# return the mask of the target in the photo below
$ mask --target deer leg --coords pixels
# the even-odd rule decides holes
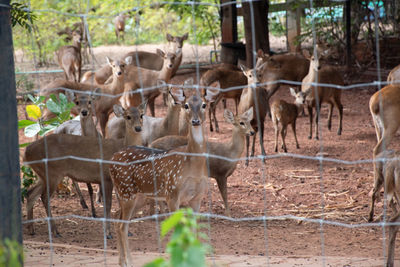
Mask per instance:
[[[300,148],[297,137],[296,130],[296,120],[294,120],[291,125],[295,140],[296,144],[296,148],[298,149]]]
[[[286,129],[287,125],[286,128],[283,124],[281,130],[281,132],[280,130],[282,141],[282,150],[283,148],[284,152],[287,152],[287,150],[285,142],[286,133]]]
[[[307,108],[309,116],[309,124],[310,122],[309,134],[308,139],[311,139],[312,137],[312,131],[313,115],[313,107],[311,106],[307,106]]]
[[[96,112],[96,114],[99,118],[101,131],[102,132],[102,136],[105,137],[105,130],[108,119],[108,115],[102,112]]]
[[[73,187],[74,185],[75,190],[79,197],[81,206],[84,209],[88,209],[88,207],[81,191],[77,182],[73,181],[72,180]]]
[[[316,108],[315,124],[315,139],[318,140],[319,140],[319,120],[321,109],[321,102],[319,103],[319,107],[317,110]]]
[[[212,113],[213,105],[215,103],[211,103],[209,109],[209,119],[210,127],[210,131],[213,132],[212,116]]]
[[[96,201],[99,205],[102,201],[102,194],[101,185],[98,185],[97,188],[96,197]]]
[[[104,205],[105,209],[104,216],[106,219],[109,219],[111,214],[112,196],[113,185],[110,178],[108,179],[105,178],[104,185]],[[106,221],[106,225],[107,239],[112,239],[111,229],[110,222],[108,221]]]
[[[246,136],[246,160],[245,165],[248,166],[249,164],[249,151],[250,137],[248,136]]]
[[[120,266],[132,266],[131,263],[132,261],[129,248],[128,237],[128,232],[129,224],[126,222],[117,222],[116,225],[117,245],[119,253],[119,260]],[[128,221],[131,217],[134,209],[135,209],[135,200],[120,200],[120,215],[119,219],[124,221]]]
[[[337,133],[337,135],[341,135],[342,130],[342,126],[343,110],[343,106],[340,101],[340,99],[338,99],[334,102],[335,104],[335,105],[339,112],[339,127]]]
[[[220,192],[223,200],[224,202],[226,216],[230,214],[230,211],[227,198],[227,177],[219,177],[221,178],[216,178],[216,179],[218,186]]]
[[[149,108],[152,116],[155,117],[155,99],[153,98],[154,99],[149,99],[149,103],[147,104],[149,104]]]
[[[235,104],[236,116],[238,115],[238,107],[240,99],[240,96],[238,99],[236,96],[235,100]]]
[[[55,223],[53,219],[52,218],[50,203],[50,199],[52,195],[56,188],[54,188],[58,185],[56,183],[53,187],[50,183],[49,188],[49,194],[47,194],[46,186],[43,188],[46,190],[43,190],[41,195],[41,199],[46,211],[47,217],[50,218],[50,225],[52,233],[56,236],[54,237],[61,237],[61,236],[58,231]],[[49,174],[49,177],[53,177],[54,176]]]
[[[275,141],[275,146],[274,151],[277,152],[278,152],[278,147],[279,131],[278,122],[276,121],[272,122],[274,123]]]
[[[260,138],[259,142],[260,140],[261,151],[263,156],[266,156],[266,152],[265,152],[263,140],[264,132],[264,120],[263,120],[259,123],[261,124],[260,131]],[[254,135],[253,140],[253,154],[254,156],[254,151],[255,141],[256,135]],[[265,163],[265,158],[263,158],[263,162]]]
[[[333,103],[328,104],[330,105],[329,107],[328,118],[327,127],[330,132],[331,129],[331,125],[332,115],[333,107]]]
[[[379,154],[383,149],[383,147],[384,145],[386,150],[387,148],[395,134],[397,130],[397,127],[393,127],[390,125],[388,126],[391,128],[386,128],[383,130],[383,134],[381,139],[378,142],[373,151],[374,158],[377,154]]]
[[[44,190],[44,184],[43,184],[41,179],[39,179],[39,181],[31,187],[28,190],[26,199],[27,203],[26,204],[27,216],[27,220],[33,220],[33,208],[34,204]],[[28,226],[29,234],[34,235],[35,231],[34,230],[34,226],[33,222],[29,223]]]
[[[86,183],[88,190],[91,204],[92,216],[92,217],[96,218],[96,212],[94,204],[93,189],[92,185],[90,183]]]
[[[373,192],[371,198],[371,204],[370,208],[368,221],[371,222],[373,221],[374,207],[375,200],[376,200],[383,185],[384,179],[383,175],[380,169],[377,165],[378,164],[382,165],[382,163],[380,162],[374,162],[374,183]]]
[[[392,267],[394,266],[394,261],[395,245],[395,241],[397,233],[399,229],[399,226],[395,225],[391,225],[390,227],[389,225],[389,235],[388,254],[386,266],[389,267],[389,266]],[[390,222],[394,223],[395,222],[399,222],[400,220],[400,213],[395,214],[390,220]]]
[[[215,131],[218,132],[219,132],[219,128],[218,121],[216,117],[216,107],[217,109],[216,103],[212,103],[214,104],[212,110],[213,117],[214,119],[215,127]]]

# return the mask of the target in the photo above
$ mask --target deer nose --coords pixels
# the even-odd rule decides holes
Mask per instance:
[[[81,113],[83,116],[87,116],[88,112],[87,110],[82,110]]]
[[[254,131],[250,131],[250,136],[254,136],[255,132]]]
[[[135,131],[137,132],[141,132],[141,126],[135,126]]]
[[[123,73],[120,71],[116,73],[119,75],[121,75]]]
[[[168,67],[171,68],[174,66],[171,64],[169,64]]]
[[[200,120],[198,119],[193,119],[192,121],[192,125],[195,126],[199,126],[200,124]]]

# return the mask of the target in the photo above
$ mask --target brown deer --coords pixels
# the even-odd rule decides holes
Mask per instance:
[[[320,113],[322,103],[329,103],[328,123],[327,124],[328,129],[331,130],[331,123],[333,107],[334,106],[339,110],[339,125],[337,134],[341,136],[342,129],[343,107],[341,103],[341,90],[333,87],[328,87],[317,85],[316,87],[310,83],[320,83],[340,85],[344,85],[343,79],[340,73],[332,66],[325,66],[321,67],[320,62],[321,55],[317,46],[313,55],[309,57],[310,63],[309,71],[307,75],[302,81],[301,91],[304,95],[308,112],[309,113],[310,129],[308,138],[311,139],[312,135],[313,107],[316,109],[315,124],[315,139],[319,139],[319,135],[318,130],[319,126],[318,124]]]
[[[399,84],[400,82],[400,65],[397,66],[391,70],[387,78],[387,82],[389,82],[391,84]]]
[[[239,115],[245,113],[252,106],[254,111],[254,116],[251,124],[255,131],[260,133],[260,143],[262,155],[264,156],[266,155],[264,147],[263,139],[264,133],[264,123],[266,114],[269,113],[269,105],[266,91],[262,87],[258,86],[262,75],[262,70],[265,64],[262,64],[254,69],[250,69],[240,64],[240,67],[248,80],[248,87],[244,88],[241,96],[238,108]],[[249,148],[250,139],[248,135],[246,138],[246,166],[248,166]],[[255,148],[255,144],[256,134],[253,137],[252,151],[251,156],[254,156]]]
[[[299,146],[296,133],[296,119],[303,109],[305,101],[302,92],[296,93],[294,89],[290,87],[290,94],[296,98],[295,103],[288,103],[285,101],[280,99],[274,100],[270,107],[271,109],[271,116],[275,131],[275,152],[278,152],[278,142],[279,128],[279,124],[281,124],[280,132],[282,140],[282,149],[287,153],[287,149],[285,139],[287,131],[287,125],[291,124],[296,144],[296,148],[299,149]]]
[[[161,137],[168,135],[177,135],[179,128],[179,116],[181,108],[180,103],[184,101],[183,96],[183,90],[179,88],[173,90],[172,87],[168,86],[162,81],[160,81],[159,86],[163,86],[160,88],[160,92],[164,93],[165,92],[168,96],[168,105],[167,112],[165,117],[152,117],[144,115],[143,118],[143,128],[142,135],[143,145],[147,146],[153,141]],[[115,139],[123,137],[124,132],[125,124],[124,120],[120,118],[115,117],[110,119],[107,125],[106,132],[106,137]]]
[[[57,80],[51,83],[44,89],[40,91],[40,95],[48,96],[52,94],[58,95],[59,92],[65,93],[65,89],[71,89],[77,91],[92,91],[97,88],[100,88],[103,95],[95,102],[95,114],[100,122],[101,131],[103,136],[105,136],[105,128],[110,114],[112,113],[113,105],[118,103],[119,99],[118,95],[122,94],[124,89],[126,73],[125,69],[132,59],[131,57],[127,57],[124,61],[114,60],[107,58],[108,63],[111,67],[113,71],[113,79],[112,83],[104,85],[94,85],[82,83],[78,83],[61,80]],[[44,111],[44,118],[47,119],[54,115],[49,111]],[[76,111],[72,110],[72,112],[76,114]],[[140,104],[139,102],[136,106]]]
[[[78,108],[79,115],[80,117],[80,121],[74,120],[70,120],[65,122],[58,127],[54,130],[54,134],[69,134],[87,136],[97,137],[101,137],[96,128],[95,124],[93,120],[93,112],[94,103],[100,96],[100,89],[96,89],[93,95],[81,94],[76,95],[70,91],[66,92],[68,98],[73,101]],[[73,180],[73,185],[80,199],[80,202],[83,209],[89,209],[84,199],[81,191],[77,183]],[[93,189],[90,183],[87,183],[87,186],[90,198],[91,204],[92,216],[96,218],[93,196]]]
[[[156,70],[158,71],[162,69],[163,63],[164,58],[159,56],[158,53],[155,53],[143,51],[132,51],[128,53],[123,57],[132,56],[133,59],[131,63],[132,65],[147,69]],[[182,36],[173,36],[168,33],[166,37],[169,43],[169,47],[168,52],[172,52],[176,54],[176,59],[175,59],[171,77],[175,75],[181,63],[183,56],[182,47],[183,49],[183,42],[188,39],[188,32]],[[109,66],[106,65],[94,72],[86,74],[88,78],[89,77],[94,76],[94,81],[98,84],[103,84],[107,82],[112,74],[112,72]]]
[[[384,150],[383,146],[388,147],[392,139],[400,126],[400,84],[392,84],[383,88],[379,91],[372,95],[369,102],[369,106],[370,110],[373,120],[375,128],[377,139],[377,145],[374,147],[373,154],[375,156],[379,153]]]
[[[232,87],[238,87],[242,86],[247,85],[247,78],[241,70],[236,70],[230,69],[223,67],[218,68],[209,70],[203,74],[200,80],[200,86],[205,87],[209,87],[214,83],[218,81],[221,89],[226,89]],[[213,115],[215,127],[215,131],[219,133],[219,129],[218,122],[216,116],[216,106],[222,98],[226,99],[230,98],[235,100],[236,108],[236,115],[237,113],[237,109],[241,94],[242,94],[242,88],[236,88],[231,90],[227,91],[220,92],[215,102],[210,104],[209,111],[209,115],[210,131],[213,131],[212,116]]]
[[[70,81],[79,82],[81,77],[81,66],[82,62],[81,55],[81,47],[82,37],[80,33],[74,31],[72,34],[73,41],[73,45],[69,45],[61,47],[56,53],[57,57],[58,63],[63,70],[65,75],[65,79]]]
[[[125,14],[120,14],[114,18],[115,34],[116,34],[117,42],[119,42],[119,38],[121,37],[121,38],[124,42],[125,28],[125,21],[128,17],[129,19],[129,15]]]
[[[184,106],[186,119],[190,125],[188,137],[188,146],[173,150],[169,153],[151,150],[147,148],[131,147],[114,154],[111,160],[117,162],[110,166],[111,178],[115,187],[119,202],[120,208],[120,214],[119,219],[124,220],[129,220],[131,216],[145,201],[143,195],[147,197],[166,199],[168,206],[171,211],[176,211],[179,207],[181,202],[187,201],[195,211],[199,211],[201,202],[207,190],[207,173],[206,158],[203,156],[195,156],[192,154],[201,154],[206,152],[206,145],[204,133],[204,121],[206,106],[206,100],[212,101],[212,98],[202,99],[199,92],[197,92],[185,101]],[[132,262],[127,238],[128,230],[128,223],[122,222],[116,223],[117,241],[119,256],[119,262],[121,266],[131,266]],[[134,162],[141,159],[141,162]]]
[[[152,115],[154,118],[155,114],[155,108],[154,103],[155,99],[161,92],[156,88],[151,88],[157,86],[157,81],[162,80],[167,83],[171,80],[173,66],[176,56],[174,53],[164,53],[162,50],[158,49],[157,50],[158,55],[164,59],[162,68],[159,71],[142,68],[136,66],[130,65],[127,70],[127,79],[124,85],[124,93],[121,97],[120,101],[123,107],[127,107],[136,105],[143,101],[147,101]],[[134,92],[139,88],[145,89],[142,93]]]
[[[233,131],[231,141],[225,143],[211,142],[207,142],[207,152],[211,155],[220,156],[216,157],[209,157],[209,162],[210,176],[216,179],[220,193],[224,202],[225,210],[226,214],[230,214],[227,195],[227,178],[235,171],[238,162],[233,159],[238,159],[243,153],[245,145],[245,137],[254,135],[255,133],[250,123],[253,118],[253,107],[252,107],[243,114],[234,116],[232,112],[226,109],[224,112],[224,117],[227,122],[233,125]],[[179,136],[166,136],[155,141],[149,147],[165,150],[170,150],[180,146],[187,145],[188,140],[187,137]],[[229,161],[220,158],[219,157],[224,157],[233,160]]]
[[[266,87],[268,94],[268,100],[278,90],[281,84],[278,80],[284,80],[301,82],[306,75],[308,74],[310,62],[305,57],[301,55],[288,53],[289,54],[280,54],[269,56],[271,55],[265,54],[262,50],[258,50],[258,54],[257,66],[265,63],[263,70],[263,74],[260,82],[265,83],[269,83]]]
[[[115,140],[111,139],[96,138],[88,136],[80,136],[65,134],[55,134],[49,135],[30,144],[26,149],[24,156],[24,162],[30,166],[39,178],[38,182],[28,190],[27,197],[27,219],[32,221],[33,215],[33,206],[40,195],[49,218],[51,215],[49,200],[57,186],[64,177],[68,177],[77,182],[94,183],[101,184],[104,189],[105,203],[105,217],[109,218],[110,215],[112,191],[113,187],[108,171],[109,163],[101,163],[97,162],[98,159],[109,160],[114,153],[129,145],[141,145],[141,130],[142,122],[141,117],[145,110],[142,104],[138,108],[132,107],[125,111],[120,105],[115,105],[114,110],[117,116],[123,116],[126,120],[126,134],[124,139]],[[58,236],[59,234],[53,219],[51,221],[51,229],[54,234]],[[107,223],[107,236],[111,237],[109,223]],[[33,224],[29,224],[30,234],[34,234]],[[88,160],[78,160],[74,157],[84,158]]]
[[[387,202],[393,211],[393,216],[389,220],[390,223],[396,223],[400,222],[400,189],[398,179],[400,176],[400,153],[397,151],[389,150],[385,150],[375,155],[374,168],[374,185],[370,210],[369,217],[369,222],[373,221],[374,205],[375,200],[378,198],[381,188],[384,187]],[[399,229],[399,225],[391,225],[389,228],[389,237],[388,254],[386,266],[394,267],[395,240]],[[394,202],[394,197],[396,200],[396,205]]]

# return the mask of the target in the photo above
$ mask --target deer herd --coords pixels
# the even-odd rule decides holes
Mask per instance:
[[[92,216],[96,218],[92,183],[100,185],[97,194],[98,200],[103,197],[106,219],[111,217],[112,192],[114,188],[120,206],[119,219],[115,229],[121,266],[132,266],[128,240],[128,220],[150,200],[154,210],[154,201],[166,202],[169,211],[176,211],[184,202],[198,212],[208,187],[208,177],[215,178],[224,203],[226,215],[230,214],[227,193],[227,178],[233,173],[246,145],[246,166],[249,159],[250,136],[254,137],[250,156],[255,154],[255,139],[258,134],[262,156],[266,155],[264,147],[264,122],[267,114],[271,117],[275,132],[274,152],[278,152],[278,139],[280,133],[283,151],[288,152],[285,140],[288,124],[292,127],[297,149],[299,145],[296,134],[296,119],[306,109],[309,116],[309,139],[312,138],[314,114],[315,108],[315,139],[319,139],[318,126],[321,104],[326,103],[330,104],[327,125],[330,131],[333,107],[339,111],[338,136],[342,133],[343,106],[341,102],[341,90],[336,87],[316,86],[312,83],[344,85],[342,76],[335,67],[321,64],[322,51],[317,46],[313,53],[268,55],[259,50],[255,68],[248,68],[241,64],[237,67],[223,64],[206,71],[196,85],[193,79],[187,79],[183,85],[170,86],[170,81],[175,76],[182,61],[183,42],[188,39],[188,33],[181,36],[166,35],[169,46],[165,52],[157,48],[156,53],[133,51],[117,59],[106,58],[107,64],[95,71],[88,71],[81,77],[80,34],[73,34],[73,45],[61,47],[57,52],[58,63],[65,72],[65,79],[54,80],[39,92],[45,97],[62,92],[75,104],[72,114],[79,115],[80,120],[70,120],[58,127],[54,133],[33,142],[25,150],[24,159],[39,177],[38,182],[29,189],[27,195],[27,220],[33,220],[33,205],[40,196],[47,214],[51,218],[49,199],[65,176],[71,179],[80,197],[82,206],[88,208],[76,182],[87,183],[91,204]],[[369,105],[375,128],[378,143],[373,150],[374,164],[374,186],[369,216],[369,221],[373,221],[374,203],[384,185],[387,200],[394,213],[389,222],[400,222],[400,152],[386,149],[400,126],[400,85],[395,82],[400,79],[400,72],[396,67],[388,77],[389,84],[371,97]],[[228,98],[235,99],[236,115],[225,108],[223,117],[232,127],[231,140],[224,143],[206,141],[206,110],[209,105],[209,130],[219,132],[219,127],[216,116],[216,104]],[[277,98],[269,105],[270,98],[279,89],[281,80],[301,82],[297,89],[289,88],[294,99],[292,104]],[[393,266],[394,256],[394,244],[398,226],[390,225],[387,266]],[[163,94],[168,111],[164,117],[156,117],[154,99]],[[122,15],[115,20],[117,38],[123,31],[124,19]],[[50,220],[52,233],[59,235],[55,222]],[[107,221],[107,237],[111,238],[111,224]],[[220,90],[212,86],[216,81],[222,89],[234,88],[234,90]],[[51,112],[44,112],[44,120],[54,116]],[[34,233],[33,222],[29,226],[30,234]],[[148,105],[151,115],[145,115]]]

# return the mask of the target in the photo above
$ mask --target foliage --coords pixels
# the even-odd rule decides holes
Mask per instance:
[[[31,168],[27,166],[21,166],[21,171],[23,174],[22,183],[21,194],[22,202],[24,202],[25,197],[26,199],[28,189],[34,182],[37,178],[37,177],[33,172]]]
[[[173,229],[175,230],[172,234],[171,239],[167,245],[166,252],[170,254],[170,260],[159,258],[144,266],[147,267],[202,267],[206,266],[205,257],[209,247],[201,242],[198,238],[198,236],[205,238],[207,237],[199,231],[200,227],[197,223],[196,217],[191,209],[180,209],[162,223],[161,228],[161,237],[163,238]]]
[[[40,96],[34,97],[30,95],[27,97],[34,103],[31,105],[27,105],[26,110],[28,116],[32,120],[20,120],[18,123],[19,129],[24,128],[24,134],[28,137],[32,137],[38,134],[42,136],[49,132],[53,130],[61,124],[66,121],[70,119],[70,112],[73,106],[74,108],[74,103],[68,101],[67,97],[64,94],[60,93],[58,99],[53,93],[45,104],[45,96]],[[42,112],[44,108],[48,109],[56,115],[56,117],[46,121],[42,121]]]
[[[22,266],[23,258],[23,250],[22,245],[20,245],[17,241],[13,241],[6,238],[4,241],[4,243],[0,241],[0,266],[9,267],[7,266],[17,267]]]
[[[32,29],[31,25],[32,25],[35,20],[37,19],[36,15],[29,10],[27,5],[22,3],[14,2],[12,3],[11,4],[11,23],[12,27],[16,26],[17,24],[23,28],[24,28],[30,32]]]

